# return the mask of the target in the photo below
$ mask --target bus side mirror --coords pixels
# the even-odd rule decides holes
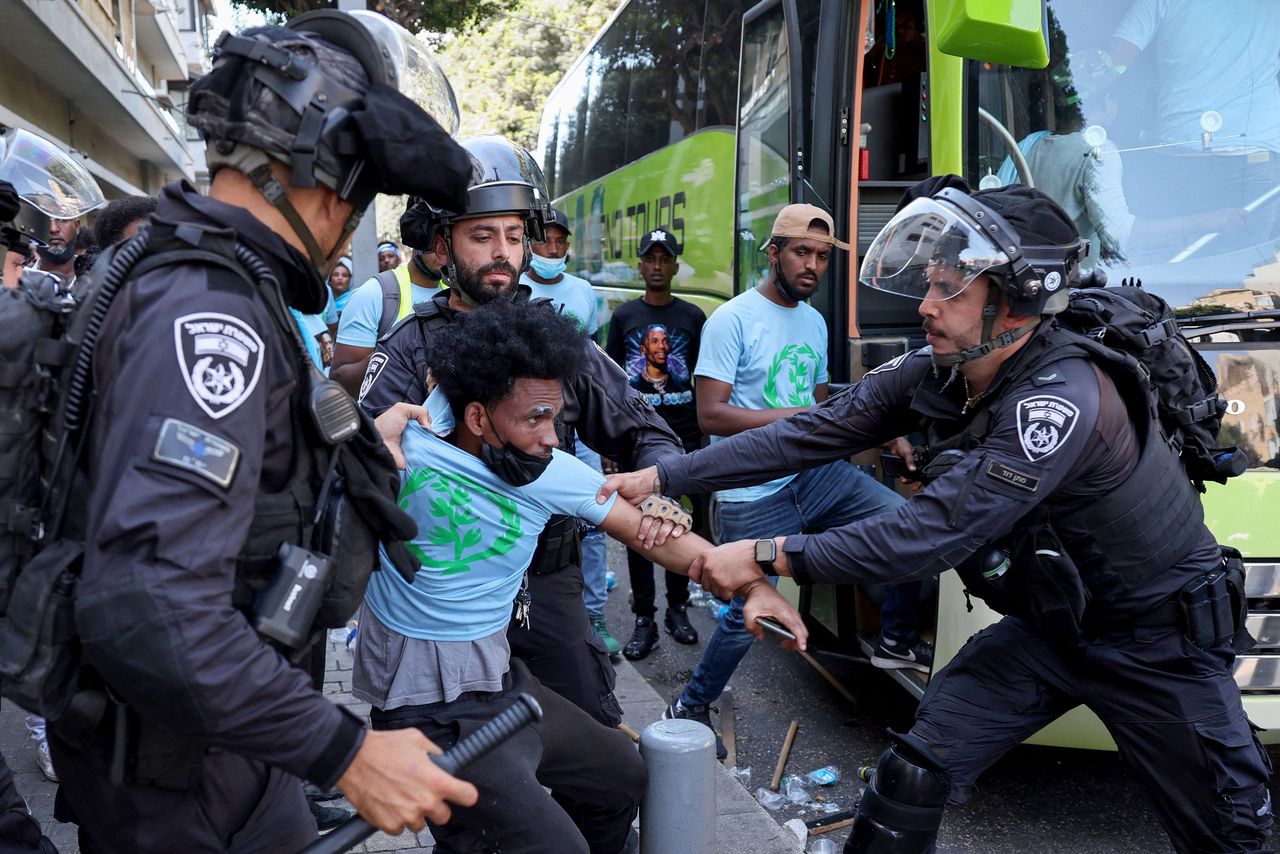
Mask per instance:
[[[938,49],[945,54],[975,60],[1029,68],[1044,68],[1048,65],[1047,16],[1045,0],[927,0],[927,13],[937,40]]]

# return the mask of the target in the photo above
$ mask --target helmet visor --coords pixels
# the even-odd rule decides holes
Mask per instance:
[[[349,13],[366,28],[378,43],[394,74],[393,84],[400,92],[427,112],[450,135],[455,134],[460,126],[460,117],[454,92],[446,76],[422,43],[408,31],[385,16],[372,11],[356,10]]]
[[[75,219],[105,204],[105,199],[97,183],[82,164],[52,143],[26,130],[11,128],[0,135],[0,179],[11,183],[20,198],[50,218]]]
[[[872,243],[860,268],[859,281],[874,289],[918,300],[946,300],[958,295],[983,273],[1010,263],[1008,256],[953,207],[934,198],[919,198],[907,205],[889,221]]]

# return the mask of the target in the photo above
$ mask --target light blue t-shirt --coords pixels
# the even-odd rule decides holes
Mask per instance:
[[[539,478],[525,487],[515,487],[498,478],[482,461],[410,421],[401,443],[406,463],[399,503],[419,524],[419,536],[408,547],[423,563],[411,586],[383,558],[382,570],[371,575],[364,601],[385,626],[407,637],[440,641],[466,641],[484,638],[504,628],[512,617],[512,606],[543,528],[553,514],[576,516],[598,526],[608,514],[616,495],[602,506],[594,498],[604,478],[569,454],[554,450],[551,463]]]
[[[549,299],[566,314],[576,319],[589,335],[594,335],[598,328],[596,294],[587,280],[565,273],[561,281],[549,285],[536,282],[526,272],[521,275],[520,282],[530,287],[534,298],[540,297]]]
[[[827,348],[828,332],[823,315],[806,303],[790,308],[775,304],[753,287],[729,301],[714,312],[703,327],[701,344],[695,375],[732,384],[729,404],[746,409],[757,410],[814,405],[814,388],[828,382]],[[759,485],[719,491],[716,498],[724,502],[744,502],[757,500],[776,492],[792,479],[792,475]],[[711,436],[712,443],[721,437]]]
[[[377,344],[378,330],[384,304],[381,286],[375,277],[369,279],[351,293],[342,312],[336,337],[337,343],[357,347],[372,349]],[[439,292],[440,288],[428,288],[411,283],[411,295],[415,305],[426,301]]]
[[[290,312],[299,326],[306,349],[314,364],[327,376],[329,367],[325,360],[325,354],[322,348],[328,343],[329,335],[328,327],[322,314],[303,314],[296,309],[290,308]],[[332,353],[326,354],[331,357]]]

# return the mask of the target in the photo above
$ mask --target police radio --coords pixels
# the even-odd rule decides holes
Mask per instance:
[[[254,609],[254,627],[261,634],[295,650],[302,649],[309,641],[313,623],[332,575],[331,559],[289,543],[283,543],[277,554],[279,568],[269,585],[257,598]]]

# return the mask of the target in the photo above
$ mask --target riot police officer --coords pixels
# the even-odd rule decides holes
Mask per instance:
[[[76,624],[83,648],[82,701],[50,727],[54,761],[62,776],[57,815],[78,822],[83,849],[119,851],[297,850],[316,834],[298,779],[341,789],[366,819],[392,834],[449,816],[447,802],[472,803],[476,791],[423,761],[430,742],[414,731],[376,733],[311,687],[307,674],[293,666],[326,624],[353,610],[377,558],[374,538],[395,544],[414,528],[393,505],[399,478],[375,431],[344,394],[311,370],[285,306],[316,313],[325,305],[324,279],[375,193],[419,193],[441,204],[459,203],[470,160],[411,96],[425,64],[409,34],[377,14],[321,11],[298,16],[285,27],[253,28],[218,40],[213,70],[193,86],[187,114],[205,136],[212,187],[205,197],[185,183],[165,187],[149,231],[120,248],[102,275],[102,289],[123,276],[100,328],[94,358],[95,403],[87,443],[83,573],[76,600]],[[320,579],[325,569],[331,578],[311,624],[280,623],[268,595],[278,578]]]
[[[671,492],[740,486],[825,463],[922,429],[933,455],[924,471],[932,482],[899,510],[823,533],[726,544],[704,554],[700,576],[718,592],[760,582],[761,571],[792,576],[801,583],[881,582],[932,575],[955,565],[969,590],[1009,615],[974,636],[930,682],[913,727],[884,751],[845,848],[846,852],[932,851],[945,804],[964,803],[978,775],[1014,746],[1077,704],[1096,711],[1144,788],[1177,850],[1187,852],[1259,850],[1270,832],[1269,760],[1250,730],[1231,671],[1236,641],[1248,642],[1239,625],[1205,635],[1182,611],[1189,591],[1227,595],[1223,569],[1233,569],[1205,526],[1198,494],[1150,411],[1135,374],[1106,368],[1053,320],[1066,307],[1084,247],[1068,215],[1045,194],[1018,185],[973,193],[955,176],[921,184],[873,243],[860,272],[865,285],[918,301],[927,345],[873,371],[851,388],[809,411],[612,481],[628,498],[640,498],[657,484]]]

